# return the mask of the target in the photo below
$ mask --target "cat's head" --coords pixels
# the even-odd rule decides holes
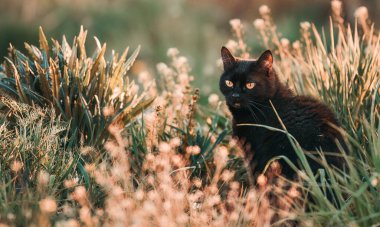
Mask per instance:
[[[273,56],[269,50],[265,51],[257,60],[245,60],[234,57],[226,47],[222,47],[221,51],[221,55],[224,67],[224,71],[220,78],[219,86],[221,91],[225,97],[227,104],[230,108],[238,109],[245,108],[258,102],[262,102],[268,100],[273,97],[276,91],[277,81],[277,77],[273,68]]]

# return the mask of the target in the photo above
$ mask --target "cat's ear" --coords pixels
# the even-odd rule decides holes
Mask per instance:
[[[262,53],[262,54],[257,61],[260,67],[265,69],[268,70],[272,68],[273,62],[273,58],[272,54],[270,50],[266,50],[266,51]]]
[[[224,68],[225,72],[227,70],[234,65],[236,61],[232,54],[230,52],[227,48],[223,46],[221,49],[221,56],[223,63]]]

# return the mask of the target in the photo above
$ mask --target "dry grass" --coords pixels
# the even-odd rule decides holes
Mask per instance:
[[[73,126],[55,115],[52,107],[39,107],[20,103],[32,104],[33,100],[23,96],[13,99],[2,97],[0,136],[2,155],[0,159],[0,223],[5,226],[33,225],[38,226],[235,226],[289,226],[296,223],[303,226],[326,225],[349,223],[353,225],[370,225],[379,223],[380,206],[378,181],[380,176],[379,99],[380,38],[369,24],[364,9],[359,9],[357,15],[361,28],[346,26],[340,12],[341,2],[332,1],[333,15],[330,26],[330,33],[319,32],[312,23],[304,22],[300,24],[301,38],[293,43],[278,34],[268,7],[262,6],[259,10],[262,17],[254,22],[264,46],[273,50],[276,56],[275,67],[284,81],[297,92],[311,95],[322,99],[338,112],[351,146],[351,152],[346,158],[349,165],[347,173],[328,168],[324,173],[331,181],[320,182],[309,172],[304,156],[300,155],[303,168],[299,170],[300,181],[290,182],[275,176],[278,169],[277,162],[271,164],[268,177],[260,176],[256,186],[250,184],[250,171],[236,142],[229,137],[230,117],[224,104],[215,93],[208,98],[209,106],[200,106],[198,102],[200,91],[192,87],[193,76],[187,60],[174,47],[168,50],[169,63],[158,63],[157,68],[158,78],[144,71],[136,78],[146,97],[156,97],[151,106],[140,115],[136,113],[128,117],[128,121],[112,123],[104,129],[109,137],[101,146],[93,146],[83,138],[77,143],[68,145],[68,133]],[[235,19],[230,22],[236,39],[227,42],[228,48],[244,58],[249,58],[249,50],[244,37],[244,27],[240,20]],[[112,95],[119,89],[116,82],[112,82],[112,90],[107,94],[111,101],[100,106],[95,105],[93,113],[105,119],[112,119],[120,110],[118,101]],[[102,65],[112,67],[116,65],[117,54],[113,54],[115,62],[106,62],[100,46],[96,56],[101,56]],[[3,72],[0,67],[0,81],[11,81],[12,71]],[[22,79],[24,71],[18,70],[15,86],[23,89]],[[326,190],[332,190],[336,196],[334,204],[325,198]],[[132,94],[138,94],[134,81],[125,80],[134,87]],[[85,57],[75,61],[78,66],[89,60]],[[129,94],[131,86],[123,86],[124,91]],[[111,75],[117,75],[109,68],[103,67]],[[131,95],[129,100],[138,100],[136,95]],[[94,92],[89,82],[87,89]],[[59,102],[53,105],[59,110]],[[308,198],[313,198],[313,203],[308,202]],[[100,73],[93,74],[102,78]],[[58,88],[63,84],[54,84]]]

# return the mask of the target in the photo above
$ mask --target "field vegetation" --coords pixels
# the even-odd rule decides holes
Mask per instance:
[[[95,53],[87,53],[87,31],[82,28],[76,37],[65,37],[60,41],[48,38],[40,28],[39,33],[39,44],[26,44],[24,53],[11,46],[0,68],[0,226],[246,226],[291,226],[296,223],[301,226],[329,226],[333,225],[376,226],[380,223],[380,74],[380,36],[374,25],[370,22],[366,7],[358,8],[355,14],[357,22],[349,24],[343,19],[341,1],[333,0],[330,24],[319,28],[311,22],[301,22],[299,29],[299,39],[292,42],[278,32],[269,7],[264,5],[259,8],[260,17],[248,26],[237,18],[230,21],[232,36],[225,44],[235,55],[245,58],[255,58],[248,43],[256,37],[247,37],[247,29],[258,35],[263,49],[271,49],[275,57],[275,67],[281,79],[298,94],[307,94],[326,102],[337,114],[350,149],[349,153],[342,155],[348,164],[344,171],[328,167],[322,153],[315,154],[327,168],[313,175],[302,150],[290,136],[303,168],[297,169],[299,180],[292,182],[282,178],[273,178],[279,168],[275,159],[268,167],[269,176],[260,176],[256,185],[252,185],[251,172],[242,152],[231,135],[231,118],[222,97],[211,93],[205,105],[198,102],[203,91],[193,86],[194,78],[203,75],[193,75],[188,59],[175,48],[168,49],[166,59],[156,65],[156,72],[142,71],[135,77],[130,76],[130,71],[139,55],[140,47],[126,49],[120,54],[110,50],[96,38],[92,41],[96,48]],[[327,194],[334,196],[331,200],[326,199]]]

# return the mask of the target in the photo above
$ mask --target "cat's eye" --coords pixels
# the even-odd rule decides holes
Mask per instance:
[[[233,82],[229,81],[231,80],[226,80],[225,82],[228,87],[233,87]]]
[[[252,82],[250,83],[246,83],[246,87],[249,89],[253,89],[255,85],[256,84]]]

